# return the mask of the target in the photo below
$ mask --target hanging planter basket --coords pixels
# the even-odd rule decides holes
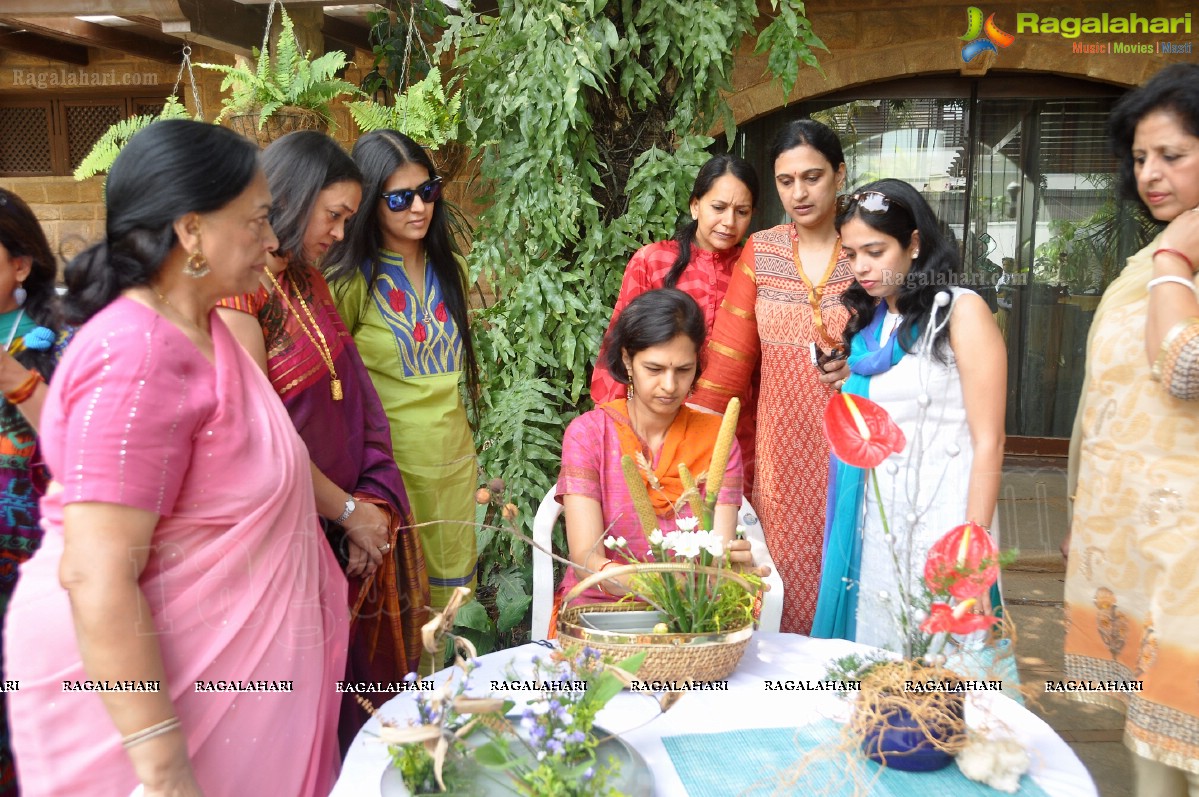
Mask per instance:
[[[469,146],[455,141],[447,141],[435,149],[430,149],[429,153],[437,173],[447,182],[451,181],[463,168],[469,159]]]
[[[261,115],[257,112],[230,115],[227,120],[228,126],[236,132],[254,141],[263,148],[285,135],[298,130],[316,130],[328,133],[329,126],[325,117],[317,111],[293,106],[284,106],[276,111],[259,127]]]

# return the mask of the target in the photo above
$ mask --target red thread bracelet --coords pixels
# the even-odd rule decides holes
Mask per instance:
[[[1153,252],[1152,257],[1155,257],[1160,254],[1168,254],[1173,255],[1182,260],[1190,269],[1193,273],[1196,271],[1194,263],[1187,255],[1180,251],[1172,248],[1159,248]]]

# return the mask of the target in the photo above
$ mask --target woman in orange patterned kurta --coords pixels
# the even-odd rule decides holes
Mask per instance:
[[[842,384],[841,361],[833,360],[818,368],[813,364],[810,346],[814,342],[824,355],[838,349],[848,314],[839,297],[854,281],[834,227],[836,195],[846,181],[843,151],[834,131],[808,118],[791,122],[777,135],[771,150],[776,189],[792,222],[752,234],[737,264],[709,342],[703,374],[698,381],[693,403],[722,412],[731,396],[745,397],[756,371],[760,380],[756,435],[757,467],[751,500],[762,521],[768,547],[785,586],[781,631],[809,634],[819,588],[826,507],[829,454],[820,423],[829,395]]]

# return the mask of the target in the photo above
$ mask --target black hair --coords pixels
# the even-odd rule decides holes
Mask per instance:
[[[876,191],[893,200],[886,213],[864,213],[856,201],[835,219],[838,232],[849,221],[856,218],[875,230],[895,239],[904,249],[911,244],[914,231],[919,233],[918,256],[913,260],[905,282],[899,289],[895,307],[902,317],[896,334],[903,349],[910,352],[916,341],[916,324],[927,320],[937,293],[948,290],[947,286],[953,284],[952,273],[958,271],[959,261],[956,249],[944,235],[941,224],[921,194],[908,183],[894,179],[884,179],[859,187],[854,193]],[[856,282],[842,294],[842,301],[852,314],[842,335],[847,350],[854,336],[871,323],[878,301]],[[948,324],[934,336],[932,354],[943,362],[947,361]]]
[[[624,364],[623,355],[626,351],[632,357],[646,349],[669,342],[679,335],[685,335],[695,343],[697,355],[697,379],[699,371],[698,356],[702,350],[706,332],[706,323],[701,309],[690,295],[676,288],[662,288],[642,293],[629,303],[610,330],[605,343],[606,363],[609,372],[616,381],[626,385],[630,383],[630,376]]]
[[[57,264],[43,230],[32,209],[17,195],[0,187],[0,242],[12,258],[26,256],[31,259],[31,268],[22,285],[26,292],[26,298],[22,307],[25,313],[35,324],[50,329],[57,337],[61,329],[60,308],[55,285],[57,277]],[[53,346],[45,350],[24,349],[14,357],[27,368],[35,368],[47,381],[52,377],[56,356]]]
[[[783,153],[800,146],[810,146],[820,153],[831,165],[835,171],[845,160],[842,145],[835,131],[816,120],[805,118],[791,121],[778,131],[769,149],[769,161],[773,168],[778,159]]]
[[[241,195],[258,171],[258,149],[251,141],[227,129],[211,124],[179,119],[156,121],[132,137],[112,164],[105,187],[106,231],[104,239],[76,256],[65,269],[67,321],[81,324],[108,305],[125,289],[149,284],[178,242],[173,222],[189,213],[205,213],[218,210]]]
[[[1110,145],[1118,163],[1118,184],[1121,195],[1125,198],[1135,200],[1146,214],[1152,215],[1140,196],[1137,187],[1132,149],[1137,126],[1145,116],[1156,111],[1170,111],[1178,117],[1183,127],[1190,135],[1199,137],[1199,63],[1176,63],[1163,68],[1142,86],[1125,94],[1116,104],[1109,119],[1108,129]]]
[[[720,154],[709,159],[699,170],[689,198],[692,201],[701,200],[710,191],[717,180],[728,173],[742,182],[750,192],[752,208],[756,208],[759,194],[759,181],[755,168],[745,160],[735,154]],[[673,288],[690,261],[692,247],[698,228],[698,219],[693,219],[688,223],[680,226],[673,237],[678,245],[678,253],[665,278],[664,287]]]
[[[261,161],[273,198],[270,223],[279,241],[277,256],[298,263],[302,258],[303,241],[314,204],[321,191],[337,183],[346,182],[362,183],[362,175],[354,161],[336,141],[320,131],[292,131],[264,149]]]
[[[351,219],[344,240],[333,248],[326,260],[325,275],[330,283],[343,290],[347,280],[357,271],[368,265],[367,281],[368,291],[379,275],[379,252],[383,244],[378,215],[383,186],[394,171],[408,164],[417,164],[425,169],[431,179],[437,176],[432,161],[424,149],[409,137],[395,130],[385,129],[371,132],[359,138],[351,153],[363,176],[363,201],[359,212]],[[464,366],[468,396],[477,417],[477,401],[479,394],[478,368],[468,313],[468,286],[460,262],[460,250],[450,230],[444,199],[434,203],[429,226],[423,242],[427,258],[443,290],[446,306],[458,329],[463,346]]]

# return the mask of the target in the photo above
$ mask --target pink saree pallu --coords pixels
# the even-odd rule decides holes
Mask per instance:
[[[43,500],[46,544],[25,570],[10,609],[5,658],[21,689],[10,695],[15,754],[22,791],[32,795],[127,796],[139,784],[114,725],[82,667],[67,593],[57,581],[63,547],[62,508],[71,502],[104,501],[160,513],[140,583],[151,616],[126,618],[137,633],[157,634],[167,676],[160,688],[169,692],[182,726],[198,782],[206,795],[325,795],[337,774],[337,681],[344,673],[348,626],[346,582],[318,527],[306,450],[269,382],[213,313],[214,366],[178,329],[142,305],[122,298],[84,325],[64,359],[43,414],[45,457],[58,482]]]

